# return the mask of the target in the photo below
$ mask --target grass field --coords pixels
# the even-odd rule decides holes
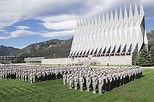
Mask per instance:
[[[140,79],[133,82],[131,82],[127,84],[114,89],[113,90],[102,95],[96,94],[92,94],[92,92],[89,92],[89,93],[85,91],[81,92],[78,90],[70,90],[68,86],[65,86],[62,84],[62,80],[55,80],[37,83],[31,84],[32,83],[16,80],[6,80],[0,79],[0,102],[47,102],[154,102],[154,70],[147,69],[145,70],[144,71],[144,77],[143,77]]]

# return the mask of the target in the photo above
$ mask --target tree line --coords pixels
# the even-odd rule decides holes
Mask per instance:
[[[148,52],[145,46],[141,49],[141,50],[139,53],[137,50],[137,48],[134,50],[132,58],[132,65],[147,66],[153,66],[154,64],[154,45],[150,47]]]
[[[148,47],[148,52],[144,46],[140,52],[137,52],[137,47],[133,53],[132,62],[133,65],[146,66],[154,66],[154,30],[150,31],[148,34],[147,32],[148,44],[149,42]]]

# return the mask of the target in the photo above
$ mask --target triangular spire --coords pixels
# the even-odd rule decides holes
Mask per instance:
[[[94,24],[94,20],[92,16],[91,20],[91,24]]]
[[[136,2],[135,5],[135,11],[134,15],[137,16],[138,16],[138,10]]]
[[[92,19],[92,22],[90,23],[95,24],[95,17],[93,15],[91,19]]]
[[[127,9],[125,5],[124,17],[124,19],[127,19],[128,17],[127,13]]]
[[[85,19],[83,18],[82,23],[83,27],[85,24]]]
[[[120,12],[119,19],[122,20],[123,19],[121,7],[120,8]]]
[[[98,21],[99,25],[101,22],[101,16],[99,14]]]
[[[82,18],[81,20],[80,23],[81,21],[81,26],[84,26],[84,22]]]
[[[79,26],[83,25],[81,23],[81,18],[79,21]]]
[[[79,25],[79,23],[77,19],[77,28]]]
[[[131,4],[130,6],[129,15],[129,17],[133,17],[132,8]]]
[[[90,20],[88,16],[87,19],[87,25],[90,25]]]
[[[94,23],[97,24],[98,22],[97,16],[95,16],[95,18]]]
[[[109,16],[107,11],[106,19],[106,23],[110,22],[109,21]]]
[[[88,25],[88,19],[89,18],[85,17],[85,24]]]
[[[84,20],[82,18],[81,23],[81,25],[84,26]]]
[[[105,17],[103,12],[102,19],[102,23],[105,23]]]
[[[113,12],[111,10],[110,21],[113,21]]]
[[[89,23],[89,19],[90,18],[86,17],[86,22],[88,26]]]
[[[91,25],[91,19],[92,18],[88,17],[88,25]]]
[[[118,16],[117,9],[115,11],[115,21],[119,20],[118,19]]]
[[[143,7],[142,0],[140,2],[140,15],[144,15],[144,11]]]
[[[147,49],[148,52],[148,41],[146,32],[145,30],[144,37],[144,43]]]

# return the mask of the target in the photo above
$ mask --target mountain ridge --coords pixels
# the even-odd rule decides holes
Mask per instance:
[[[14,56],[14,53],[20,49],[16,48],[8,46],[9,47],[2,45],[0,45],[0,56]]]
[[[73,38],[73,37],[67,40],[64,40],[54,39],[41,42],[31,44],[27,46],[22,49],[15,48],[11,47],[7,47],[3,45],[0,45],[0,56],[6,56],[10,55],[24,57],[22,58],[27,57],[39,57],[54,58],[54,57],[59,58],[64,57],[68,57],[70,51]],[[154,30],[153,30],[149,32],[148,31],[147,36],[149,44],[149,48],[154,45]]]
[[[50,58],[57,57],[55,58],[63,57],[67,57],[69,54],[72,41],[72,38],[71,38],[67,40],[61,40],[55,39],[42,42],[38,43],[32,44],[24,48],[19,51],[18,51],[17,55],[21,56],[22,57],[38,57],[42,56],[43,57]]]

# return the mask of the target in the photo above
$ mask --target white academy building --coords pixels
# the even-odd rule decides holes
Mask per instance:
[[[94,62],[100,64],[108,64],[106,63],[113,64],[131,64],[132,62],[132,51],[133,53],[136,47],[139,52],[141,50],[144,45],[148,48],[148,42],[145,27],[145,19],[143,6],[142,1],[138,10],[138,7],[136,3],[134,8],[133,10],[131,4],[128,11],[126,7],[122,11],[121,7],[119,11],[115,10],[114,13],[112,12],[97,16],[80,20],[77,23],[70,53],[69,58],[64,59],[59,59],[61,61],[58,61],[58,59],[51,59],[49,62],[55,63],[65,62],[70,64],[71,63],[83,63]],[[44,59],[43,58],[42,63],[47,63],[48,61]]]

